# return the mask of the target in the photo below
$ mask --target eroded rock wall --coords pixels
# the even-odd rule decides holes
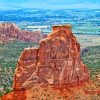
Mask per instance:
[[[9,40],[16,40],[28,42],[32,42],[39,43],[40,40],[46,37],[46,35],[45,35],[40,31],[35,31],[33,32],[25,30],[21,30],[18,26],[12,23],[4,23],[0,24],[0,37],[1,37],[6,40],[8,41]],[[5,41],[0,41],[3,42]]]
[[[39,48],[28,48],[23,51],[18,61],[18,62],[15,73],[14,83],[13,87],[18,90],[19,89],[25,89],[30,88],[36,85],[37,84],[41,85],[45,85],[60,86],[65,85],[69,86],[74,85],[78,85],[83,82],[85,82],[89,80],[89,74],[85,64],[83,64],[80,57],[80,46],[72,32],[71,27],[70,25],[62,25],[58,26],[53,26],[52,33],[46,38],[42,40],[41,40]]]

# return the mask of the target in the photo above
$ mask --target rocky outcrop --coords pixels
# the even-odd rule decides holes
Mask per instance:
[[[18,61],[18,63],[15,72],[13,88],[15,92],[15,95],[17,92],[15,91],[19,91],[18,93],[22,92],[21,91],[25,92],[23,97],[24,99],[25,100],[33,100],[32,98],[28,99],[25,99],[24,96],[28,97],[27,96],[28,94],[33,95],[35,94],[31,92],[26,92],[28,91],[32,91],[28,89],[32,88],[31,89],[38,85],[38,86],[43,87],[45,87],[50,86],[55,88],[57,87],[63,89],[67,87],[79,86],[80,85],[83,83],[87,82],[89,79],[89,74],[85,64],[82,63],[80,56],[80,46],[72,32],[71,27],[70,25],[60,25],[58,26],[53,26],[53,29],[51,34],[46,38],[40,41],[40,47],[36,48],[26,48],[22,53]],[[8,97],[12,96],[7,95]],[[20,93],[18,97],[21,95]],[[63,99],[61,100],[66,100],[64,99]],[[13,94],[14,96],[14,91]],[[12,100],[15,98],[11,99]],[[5,96],[4,98],[6,98]],[[16,100],[18,100],[17,98]],[[54,100],[53,98],[52,100]],[[55,100],[57,100],[56,98]]]
[[[40,31],[36,31],[32,32],[26,30],[22,30],[16,25],[12,23],[3,23],[1,24],[0,25],[0,37],[4,39],[1,40],[5,39],[3,40],[8,40],[6,41],[11,40],[16,40],[28,42],[31,42],[40,43],[38,42],[46,36]],[[5,42],[3,41],[1,41],[1,42]]]
[[[77,43],[75,36],[73,36],[70,25],[63,25],[59,26],[53,26],[53,30],[51,34],[40,42],[40,47],[38,48],[26,48],[22,53],[18,61],[18,62],[15,74],[14,85],[14,89],[28,88],[33,86],[36,84],[47,85],[51,85],[55,86],[60,85],[78,85],[82,82],[87,81],[89,78],[88,69],[87,71],[86,65],[83,64],[80,57],[80,47],[79,43]]]

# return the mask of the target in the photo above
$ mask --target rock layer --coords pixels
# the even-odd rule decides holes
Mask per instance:
[[[40,47],[36,48],[26,48],[22,53],[18,61],[18,62],[15,73],[14,84],[13,86],[15,90],[26,89],[30,88],[36,85],[36,84],[43,85],[61,86],[64,85],[70,86],[75,85],[79,85],[80,83],[88,81],[89,77],[89,74],[85,64],[83,64],[80,57],[80,46],[76,39],[71,30],[71,26],[69,25],[61,25],[57,26],[53,26],[52,33],[46,38],[40,41]]]
[[[9,40],[16,40],[28,42],[32,42],[39,43],[39,41],[45,37],[47,36],[45,35],[40,31],[35,31],[33,32],[25,30],[21,30],[18,26],[12,23],[3,23],[1,24],[0,25],[0,38],[2,38],[2,41],[0,42],[4,42],[4,40],[8,41]]]

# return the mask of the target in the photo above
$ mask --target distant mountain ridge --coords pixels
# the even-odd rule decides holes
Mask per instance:
[[[25,30],[20,29],[16,24],[12,23],[4,23],[0,24],[0,41],[1,43],[6,41],[15,40],[28,42],[32,42],[39,43],[39,41],[45,37],[47,35],[45,35],[40,31],[35,31],[33,32]]]

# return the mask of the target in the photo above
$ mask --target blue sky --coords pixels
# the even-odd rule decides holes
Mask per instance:
[[[100,10],[100,5],[99,7],[100,3],[100,0],[0,0],[0,9],[14,9],[18,8],[16,9],[21,8],[37,8],[52,9],[59,9],[66,8],[64,9],[71,8],[87,8],[91,9],[96,8],[94,9],[98,8],[97,9],[99,8]]]

